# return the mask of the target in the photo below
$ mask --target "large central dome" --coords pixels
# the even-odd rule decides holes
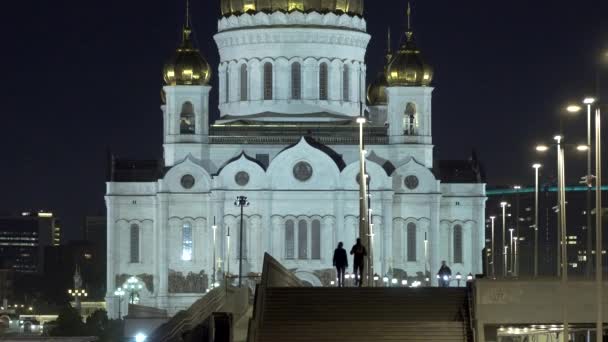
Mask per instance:
[[[292,11],[297,10],[305,12],[310,11],[348,13],[362,15],[364,6],[364,0],[221,0],[221,5],[222,15],[226,16],[228,15],[252,12]]]

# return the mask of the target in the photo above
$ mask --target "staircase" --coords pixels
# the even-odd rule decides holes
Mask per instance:
[[[409,341],[468,341],[469,330],[465,317],[467,303],[466,290],[457,288],[338,288],[270,287],[265,290],[264,302],[255,340],[260,342],[289,341],[349,341],[356,342]]]

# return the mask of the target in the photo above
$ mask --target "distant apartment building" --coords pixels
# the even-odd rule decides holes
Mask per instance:
[[[515,273],[522,277],[534,275],[534,251],[537,244],[539,275],[552,276],[558,274],[560,237],[557,210],[557,190],[552,184],[539,186],[539,197],[537,242],[535,238],[535,186],[515,188],[511,187],[491,188],[487,190],[488,199],[486,217],[486,246],[488,252],[485,256],[486,269],[491,272],[492,259],[489,250],[492,246],[492,216],[494,216],[494,259],[496,274],[501,276],[506,265],[508,275]],[[574,275],[585,275],[587,271],[592,273],[595,256],[595,193],[592,192],[591,210],[587,211],[586,186],[569,186],[566,190],[566,230],[567,256],[570,273]],[[505,242],[502,241],[503,221],[501,202],[506,202],[504,222],[505,226]],[[602,192],[604,203],[608,203],[608,186]],[[603,265],[607,265],[606,247],[602,249]],[[608,236],[604,235],[604,247],[608,240]],[[588,228],[588,212],[590,217],[591,224]],[[602,227],[607,228],[605,220]]]
[[[19,215],[4,216],[0,216],[0,268],[11,269],[17,272],[24,273],[42,273],[44,268],[44,249],[48,246],[59,246],[61,243],[61,233],[60,222],[51,212],[45,211],[39,211],[37,212],[24,212]]]

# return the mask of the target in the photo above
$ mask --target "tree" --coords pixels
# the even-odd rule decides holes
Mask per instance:
[[[73,308],[69,306],[65,306],[60,312],[57,319],[54,323],[55,327],[49,332],[50,336],[87,336],[87,330],[85,325],[82,321],[80,314]]]

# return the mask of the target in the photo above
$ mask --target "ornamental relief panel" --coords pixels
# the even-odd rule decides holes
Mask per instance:
[[[198,273],[189,272],[186,276],[182,272],[171,270],[170,268],[169,272],[168,281],[169,293],[206,293],[208,286],[208,276],[203,270]]]
[[[247,14],[235,15],[221,19],[218,24],[218,31],[252,26],[287,25],[309,25],[334,27],[349,28],[365,32],[367,27],[366,21],[358,16],[351,16],[346,14],[338,15],[331,13],[325,14],[321,14],[317,12],[303,13],[295,11],[290,13],[277,12],[270,14],[259,12],[254,15]]]

